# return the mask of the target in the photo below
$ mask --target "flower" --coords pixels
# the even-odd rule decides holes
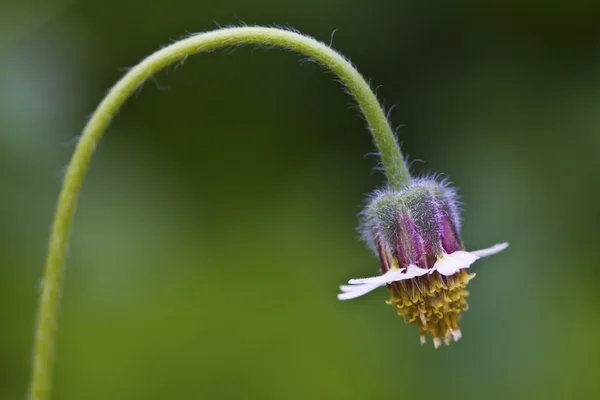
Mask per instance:
[[[459,236],[460,223],[456,191],[445,182],[438,182],[433,179],[418,179],[400,191],[389,189],[375,192],[362,215],[361,228],[364,240],[379,255],[382,275],[369,278],[351,279],[348,285],[341,285],[338,300],[346,300],[356,298],[366,294],[381,286],[387,286],[391,295],[389,302],[407,322],[417,324],[422,344],[426,342],[426,333],[432,336],[435,348],[439,347],[443,341],[447,344],[460,338],[461,334],[458,324],[462,312],[468,308],[466,285],[476,275],[465,272],[472,263],[481,258],[500,252],[507,247],[509,243],[501,243],[486,249],[467,252]]]

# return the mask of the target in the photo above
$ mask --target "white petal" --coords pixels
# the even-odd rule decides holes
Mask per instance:
[[[339,287],[344,293],[337,294],[338,300],[346,300],[356,298],[366,294],[383,285],[379,284],[360,284],[358,285],[343,285]]]
[[[411,264],[407,269],[394,269],[389,271],[383,275],[375,277],[369,278],[353,279],[348,282],[353,285],[360,284],[374,284],[376,283],[382,285],[392,282],[398,281],[415,278],[413,277],[424,275],[430,271],[430,270],[420,268],[416,266]]]
[[[432,270],[428,269],[424,269],[412,264],[408,266],[406,273],[402,274],[400,278],[395,280],[396,281],[411,279],[417,276],[421,276],[426,274],[430,272]]]
[[[363,286],[361,285],[340,285],[340,290],[343,292],[348,292],[356,290],[357,286]]]
[[[388,271],[384,274],[376,277],[364,278],[352,279],[348,282],[352,285],[363,284],[378,284],[382,285],[395,280],[397,276],[403,273],[404,269],[393,269]]]
[[[433,269],[446,276],[452,275],[459,271],[460,269],[467,268],[475,261],[480,258],[478,256],[468,252],[464,251],[457,251],[450,254],[446,254],[438,258],[434,265]]]
[[[447,276],[452,275],[464,268],[469,268],[471,264],[480,258],[495,254],[507,248],[509,243],[501,243],[488,248],[471,252],[461,251],[457,251],[450,254],[446,254],[438,258],[432,269],[423,269],[411,264],[407,268],[397,269],[393,269],[379,276],[368,278],[351,279],[348,285],[341,285],[340,289],[343,293],[338,294],[338,299],[343,300],[352,299],[366,294],[390,282],[405,280],[420,276],[436,271]],[[455,341],[460,337],[460,332],[456,333],[452,332]]]
[[[470,252],[462,251],[457,251],[450,254],[446,254],[437,259],[432,270],[436,270],[443,275],[449,276],[464,268],[469,268],[471,264],[480,258],[498,253],[508,247],[508,243],[500,243],[502,244],[497,244],[486,249]]]
[[[473,254],[479,257],[484,257],[495,254],[507,248],[509,244],[506,241],[505,243],[497,244],[486,249],[479,250],[471,252]]]

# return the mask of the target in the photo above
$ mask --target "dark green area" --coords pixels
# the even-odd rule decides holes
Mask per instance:
[[[474,264],[478,276],[469,286],[471,307],[462,320],[463,340],[434,352],[431,342],[421,347],[417,331],[396,316],[383,289],[354,301],[337,302],[337,286],[350,278],[377,273],[378,261],[356,237],[357,216],[365,194],[382,184],[369,134],[350,100],[328,74],[312,63],[300,63],[297,55],[276,50],[241,48],[188,58],[184,66],[164,71],[128,102],[102,141],[81,197],[72,240],[61,313],[54,399],[525,399],[597,398],[600,316],[598,244],[600,178],[600,4],[590,1],[456,2],[306,0],[302,1],[160,1],[46,2],[8,0],[0,5],[0,399],[22,399],[28,380],[33,323],[46,243],[61,177],[79,132],[104,93],[128,68],[161,45],[188,33],[214,29],[216,24],[288,24],[327,43],[336,28],[333,46],[351,59],[371,81],[386,106],[397,105],[391,115],[406,153],[418,174],[442,172],[458,186],[464,203],[462,238],[471,250],[509,240],[510,249]]]

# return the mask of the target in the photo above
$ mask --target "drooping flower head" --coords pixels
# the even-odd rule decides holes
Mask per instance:
[[[389,302],[406,321],[417,325],[421,336],[421,342],[425,343],[427,332],[432,338],[436,349],[443,341],[447,344],[460,338],[461,334],[458,324],[462,312],[467,309],[467,298],[466,284],[476,275],[467,273],[466,269],[478,258],[497,253],[509,246],[505,242],[484,250],[467,252],[459,236],[460,222],[455,190],[447,184],[433,179],[419,179],[400,190],[387,189],[375,192],[362,215],[361,229],[366,242],[379,256],[381,267],[381,276],[350,280],[348,285],[339,286],[342,291],[337,297],[341,300],[352,299],[363,295],[381,286],[387,285],[391,295]]]

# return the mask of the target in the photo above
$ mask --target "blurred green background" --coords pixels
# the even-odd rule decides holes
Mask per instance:
[[[188,33],[214,29],[218,24],[288,24],[327,43],[336,28],[333,46],[355,62],[388,106],[397,105],[391,115],[404,149],[415,173],[444,172],[459,188],[465,205],[463,239],[471,250],[509,240],[510,249],[475,265],[478,276],[470,285],[470,308],[461,323],[464,339],[446,349],[420,345],[416,328],[405,324],[385,302],[389,294],[383,289],[352,302],[337,302],[337,285],[352,277],[378,272],[378,261],[356,237],[357,214],[366,193],[383,184],[368,132],[350,99],[321,67],[299,62],[298,55],[276,50],[242,48],[191,57],[183,67],[163,72],[131,99],[111,126],[96,155],[82,195],[71,244],[60,323],[54,399],[380,399],[433,398],[456,399],[598,399],[600,306],[598,250],[600,167],[600,5],[594,1],[538,2],[312,0],[280,1],[28,1],[4,0],[0,7],[0,275],[0,399],[23,399],[28,379],[34,316],[47,238],[61,179],[78,135],[97,103],[127,68],[161,46]]]

